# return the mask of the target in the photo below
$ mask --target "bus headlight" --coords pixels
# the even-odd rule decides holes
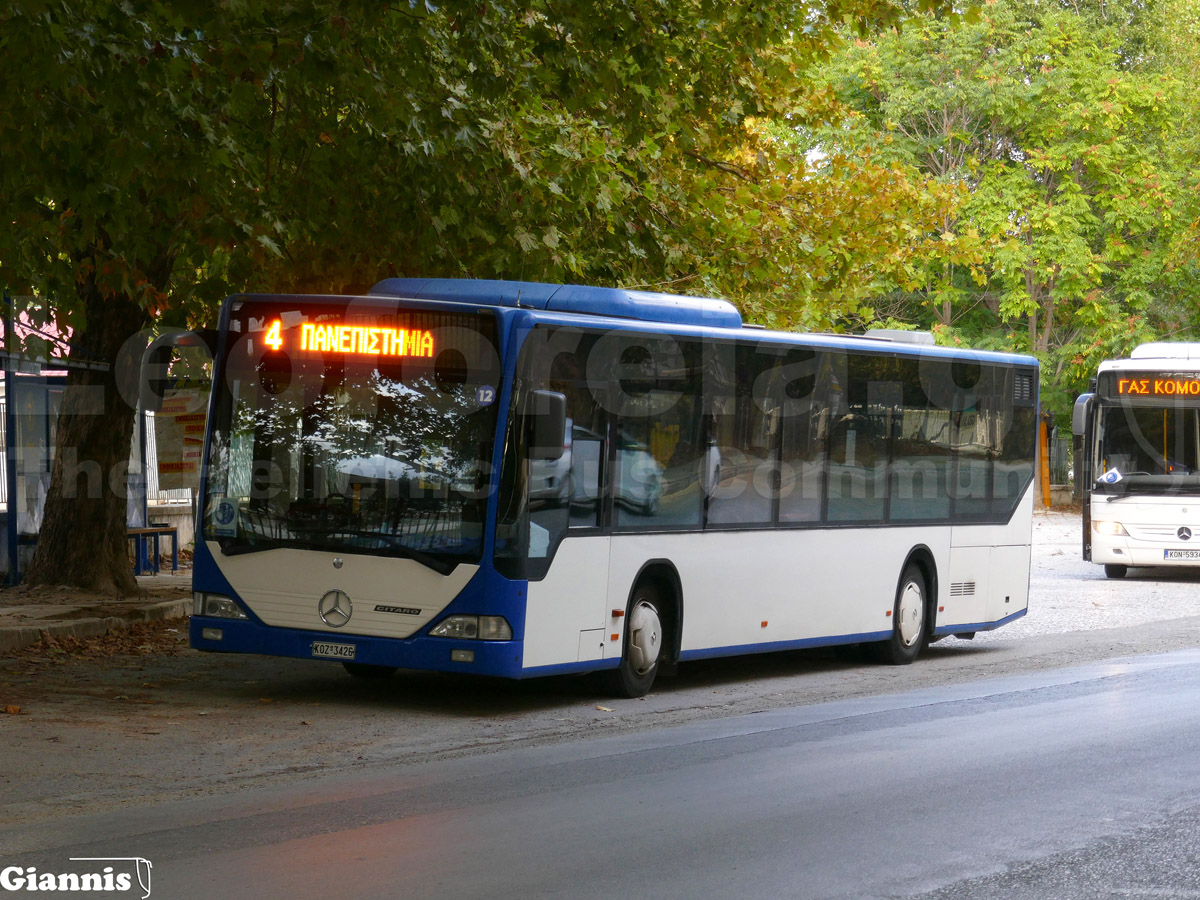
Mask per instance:
[[[445,619],[431,630],[430,636],[474,640],[497,641],[512,641],[512,628],[504,617],[495,616],[453,615]]]
[[[1128,536],[1128,533],[1121,523],[1113,521],[1093,521],[1092,525],[1095,532],[1099,534],[1114,536]]]
[[[248,617],[232,598],[222,595],[203,592],[194,592],[193,599],[193,615],[235,619],[248,619]]]

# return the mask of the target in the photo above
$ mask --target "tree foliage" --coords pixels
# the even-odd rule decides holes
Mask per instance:
[[[1046,363],[1046,397],[1061,414],[1099,359],[1121,354],[1148,335],[1188,330],[1196,307],[1195,268],[1185,249],[1195,180],[1181,143],[1184,122],[1195,120],[1196,97],[1187,95],[1177,69],[1159,64],[1145,4],[1060,4],[1042,0],[990,0],[974,22],[949,24],[932,16],[914,17],[902,29],[848,46],[821,75],[846,107],[846,115],[816,135],[819,145],[856,153],[875,152],[963,190],[960,199],[944,222],[943,243],[928,258],[915,292],[896,287],[909,305],[909,318],[939,328],[943,339],[1034,352]],[[966,267],[947,257],[970,248]]]

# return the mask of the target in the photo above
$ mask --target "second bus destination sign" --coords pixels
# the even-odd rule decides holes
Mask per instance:
[[[1102,379],[1100,387],[1102,394],[1110,398],[1157,398],[1200,397],[1200,377],[1144,373],[1104,373],[1109,377]]]

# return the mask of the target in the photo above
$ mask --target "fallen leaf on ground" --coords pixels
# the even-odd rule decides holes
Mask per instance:
[[[597,705],[595,708],[600,711],[607,711],[609,712],[614,711],[613,709],[602,705]]]
[[[186,637],[168,623],[160,622],[136,623],[127,628],[114,630],[103,636],[81,639],[66,635],[54,636],[44,632],[40,642],[13,653],[18,658],[35,662],[53,662],[57,664],[119,656],[173,655],[189,651]]]
[[[22,710],[21,706],[15,705],[5,705],[4,708],[4,713],[10,715],[16,715],[21,714]]]

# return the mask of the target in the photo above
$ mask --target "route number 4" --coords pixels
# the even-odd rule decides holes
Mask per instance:
[[[277,320],[273,321],[264,339],[265,344],[274,350],[278,350],[282,347],[281,326],[281,320]]]

